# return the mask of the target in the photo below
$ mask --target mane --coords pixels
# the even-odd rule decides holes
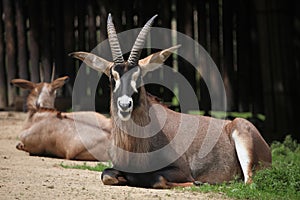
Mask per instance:
[[[148,101],[152,104],[158,104],[166,108],[170,107],[169,106],[165,104],[164,104],[162,99],[156,96],[151,94],[152,93],[146,92],[146,94]]]

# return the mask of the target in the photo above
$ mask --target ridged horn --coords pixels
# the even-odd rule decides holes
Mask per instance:
[[[132,48],[130,55],[128,59],[128,63],[131,65],[137,65],[138,63],[139,58],[141,53],[141,51],[144,45],[147,35],[150,30],[152,24],[154,20],[157,16],[158,15],[155,15],[149,20],[148,21],[144,26],[140,32]]]
[[[109,42],[111,49],[114,63],[119,64],[124,63],[124,61],[122,53],[120,46],[115,29],[112,19],[111,14],[109,13],[107,21],[107,29]]]

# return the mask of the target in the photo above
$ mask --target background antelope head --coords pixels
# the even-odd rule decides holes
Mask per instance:
[[[111,110],[112,114],[116,114],[123,121],[130,120],[133,109],[141,105],[140,97],[141,98],[145,97],[142,94],[146,95],[143,85],[143,77],[147,72],[152,71],[160,67],[163,63],[174,51],[180,47],[180,45],[175,46],[150,55],[143,59],[139,60],[140,55],[146,39],[147,34],[150,30],[152,24],[157,15],[153,16],[144,26],[138,36],[133,46],[127,61],[124,60],[113,22],[110,14],[108,15],[107,26],[108,36],[113,58],[113,62],[108,61],[91,53],[83,52],[76,52],[69,54],[69,55],[79,59],[86,63],[87,65],[96,70],[105,73],[110,78],[111,86]]]
[[[22,79],[12,79],[11,83],[21,88],[25,89],[30,90],[30,93],[27,99],[27,106],[28,110],[35,110],[41,107],[46,108],[54,108],[54,104],[56,96],[56,90],[60,88],[67,82],[69,78],[68,76],[63,76],[65,77],[58,78],[50,83],[43,82],[39,83],[34,83],[30,81]]]

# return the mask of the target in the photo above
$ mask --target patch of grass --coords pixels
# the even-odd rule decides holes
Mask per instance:
[[[92,166],[86,164],[86,163],[79,165],[65,165],[63,162],[59,165],[62,167],[68,169],[79,169],[86,170],[97,171],[102,172],[103,170],[112,166],[110,163],[108,165],[101,163],[96,164],[98,165]]]
[[[259,171],[256,174],[253,178],[253,183],[246,185],[241,181],[235,180],[229,183],[218,184],[214,185],[205,184],[201,186],[196,186],[189,188],[185,188],[188,190],[203,192],[213,192],[220,193],[232,198],[239,199],[267,199],[265,200],[274,199],[300,199],[300,145],[288,135],[283,142],[275,142],[271,145],[273,162],[271,168]]]
[[[253,117],[253,114],[250,112],[233,112],[215,111],[209,111],[209,114],[213,117],[221,119],[223,119],[229,116],[236,118],[249,118]],[[204,111],[196,110],[192,110],[188,112],[189,114],[204,115]],[[265,115],[261,114],[258,114],[254,116],[256,117],[260,120],[264,121],[265,119]]]

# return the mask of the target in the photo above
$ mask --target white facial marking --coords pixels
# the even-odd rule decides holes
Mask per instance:
[[[42,88],[42,89],[39,95],[37,100],[37,104],[41,107],[44,107],[45,95],[46,97],[49,96],[47,97],[51,96],[49,94],[48,88],[44,85]]]
[[[119,87],[120,85],[120,79],[116,80],[115,81],[115,87],[113,91],[115,93]]]
[[[137,79],[140,74],[140,68],[138,68],[138,70],[132,74],[131,80],[132,79],[130,83],[130,84],[134,91],[135,92],[137,93],[138,91],[136,87],[136,83]]]
[[[138,91],[136,87],[136,81],[133,80],[132,79],[130,84],[134,91],[134,92],[138,93]]]
[[[114,78],[116,83],[115,86],[114,90],[112,91],[115,93],[119,87],[121,82],[120,81],[120,77],[118,72],[113,69],[112,68],[112,72],[113,78]]]

